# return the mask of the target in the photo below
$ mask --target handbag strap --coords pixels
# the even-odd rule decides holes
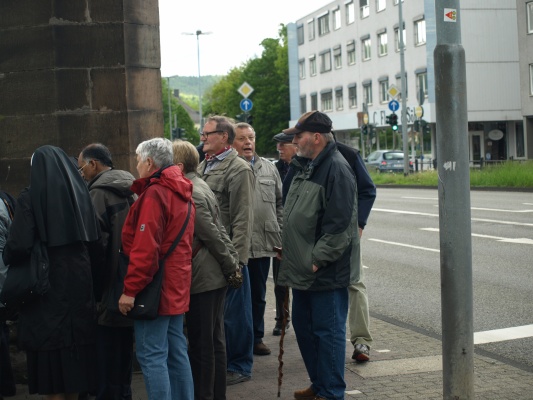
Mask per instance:
[[[189,201],[188,204],[188,210],[186,218],[184,223],[178,235],[165,255],[162,259],[163,262],[172,252],[178,244],[182,237],[185,231],[188,224],[189,218],[190,220],[191,206],[191,201]]]

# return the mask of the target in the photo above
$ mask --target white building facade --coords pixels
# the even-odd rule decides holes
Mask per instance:
[[[291,110],[291,123],[295,122],[302,113],[316,109],[328,114],[332,120],[335,131],[342,140],[359,148],[363,112],[367,112],[369,124],[374,124],[378,131],[387,129],[386,117],[391,114],[389,88],[393,85],[401,90],[400,37],[398,0],[336,0],[288,25]],[[465,50],[467,79],[468,129],[471,162],[533,158],[533,152],[528,147],[533,146],[533,130],[524,129],[528,124],[524,112],[532,108],[523,106],[524,99],[531,101],[531,92],[524,94],[524,81],[521,87],[518,29],[522,16],[517,13],[517,3],[528,3],[532,0],[462,0],[458,21],[461,25],[462,44]],[[436,43],[436,21],[434,0],[404,0],[402,4],[404,53],[406,89],[407,130],[417,143],[417,153],[436,157],[435,138],[435,87],[433,53]],[[372,148],[401,148],[401,136],[391,134],[390,139],[385,135],[376,135]],[[411,132],[422,106],[424,119],[429,127],[425,134]],[[394,112],[401,116],[402,92],[398,98],[400,109]]]

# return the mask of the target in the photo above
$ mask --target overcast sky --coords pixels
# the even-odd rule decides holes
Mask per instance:
[[[212,33],[199,36],[200,50],[200,75],[225,75],[231,68],[239,66],[247,60],[261,54],[262,50],[260,43],[264,38],[274,38],[278,36],[279,25],[295,21],[330,3],[330,0],[215,0],[186,1],[182,0],[159,0],[161,47],[161,73],[163,77],[178,75],[185,76],[198,76],[197,40],[195,32],[198,30]],[[183,35],[184,31],[194,35]]]

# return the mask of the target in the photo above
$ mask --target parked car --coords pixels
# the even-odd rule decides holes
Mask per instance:
[[[379,173],[386,172],[404,172],[404,153],[400,151],[396,150],[394,151],[389,151],[385,152],[381,155],[382,159],[378,168]],[[411,160],[409,162],[409,172],[413,172],[413,164]]]
[[[368,155],[368,156],[365,160],[365,164],[366,166],[368,171],[378,171],[380,165],[383,160],[383,154],[392,150],[376,150]]]

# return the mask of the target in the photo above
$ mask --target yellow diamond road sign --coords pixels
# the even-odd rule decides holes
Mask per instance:
[[[400,93],[400,92],[396,86],[392,85],[390,85],[388,90],[387,92],[391,98],[395,99]]]
[[[246,82],[245,82],[239,87],[238,91],[244,98],[248,98],[248,96],[255,90]]]

